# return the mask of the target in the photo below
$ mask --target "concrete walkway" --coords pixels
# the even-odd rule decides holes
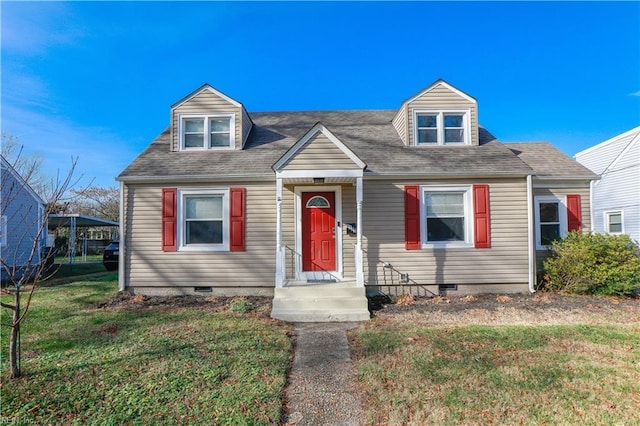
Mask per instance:
[[[365,420],[355,382],[355,374],[352,367],[346,331],[357,326],[357,323],[297,323],[295,327],[296,343],[294,361],[286,391],[288,406],[288,416],[285,420],[287,425],[363,425]]]

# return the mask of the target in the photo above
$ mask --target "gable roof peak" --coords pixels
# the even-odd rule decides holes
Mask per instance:
[[[404,105],[409,103],[439,86],[443,86],[445,87],[471,102],[477,103],[477,100],[471,96],[454,86],[447,82],[443,79],[439,78],[429,85],[404,101],[403,101],[401,105]]]
[[[272,169],[276,171],[280,170],[284,166],[300,151],[319,133],[323,134],[339,149],[352,161],[359,167],[364,170],[368,165],[363,161],[348,147],[325,126],[322,122],[318,121],[290,148],[273,164]]]
[[[208,83],[204,83],[204,84],[181,99],[172,105],[171,108],[173,109],[183,104],[194,97],[203,92],[208,91],[222,98],[236,107],[242,107],[241,103],[232,98],[220,91],[216,89]]]

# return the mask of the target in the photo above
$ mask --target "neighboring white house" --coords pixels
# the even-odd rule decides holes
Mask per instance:
[[[636,241],[640,241],[640,126],[639,126],[576,154],[574,158],[580,163],[599,175],[601,179],[592,183],[592,228],[593,232],[616,234],[627,234]]]
[[[0,257],[2,261],[1,274],[2,280],[8,279],[9,271],[15,277],[19,277],[22,273],[35,270],[41,261],[41,251],[46,243],[47,232],[44,202],[6,160],[1,155],[1,167],[0,180],[1,184],[0,195]]]

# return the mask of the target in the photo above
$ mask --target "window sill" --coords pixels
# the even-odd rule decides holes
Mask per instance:
[[[230,251],[229,246],[224,244],[220,245],[196,245],[182,246],[178,247],[178,252],[226,252]]]
[[[226,151],[235,150],[235,148],[233,147],[222,147],[202,148],[187,148],[181,147],[178,152],[192,152],[197,151],[195,152],[210,151]]]
[[[439,243],[430,243],[422,244],[422,249],[455,249],[470,248],[474,248],[474,244],[465,242],[441,242]]]

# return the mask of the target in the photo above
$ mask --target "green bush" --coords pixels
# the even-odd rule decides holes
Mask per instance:
[[[627,235],[616,235],[570,232],[564,239],[558,240],[552,244],[551,255],[544,263],[546,287],[553,290],[562,290],[570,293],[585,294],[616,295],[630,295],[640,293],[640,250],[637,244]]]

